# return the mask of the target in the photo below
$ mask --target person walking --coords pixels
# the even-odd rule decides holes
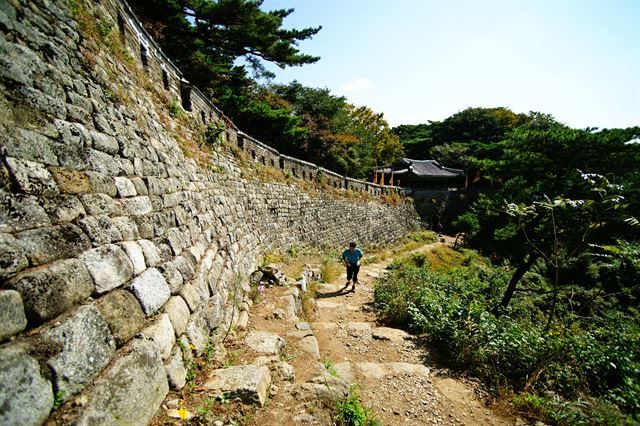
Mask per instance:
[[[353,284],[350,290],[355,291],[355,287],[359,279],[357,278],[360,266],[360,260],[364,255],[360,248],[357,247],[355,242],[350,242],[348,248],[343,251],[342,256],[342,260],[346,267],[347,278],[347,282],[344,288],[348,287],[350,280]]]

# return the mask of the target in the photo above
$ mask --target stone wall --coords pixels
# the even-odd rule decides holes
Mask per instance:
[[[126,5],[116,0],[89,1],[0,0],[0,424],[38,425],[46,421],[54,405],[63,405],[62,423],[93,424],[147,424],[170,389],[185,386],[185,361],[209,345],[218,345],[243,311],[249,309],[247,278],[267,252],[298,246],[339,248],[351,239],[365,244],[393,240],[418,227],[417,213],[409,202],[395,206],[333,197],[321,191],[305,191],[296,186],[245,179],[239,161],[227,146],[239,144],[237,129],[218,109],[187,82],[144,31]],[[226,123],[221,140],[206,150],[202,145],[203,127],[216,122]],[[176,102],[188,111],[174,116]]]

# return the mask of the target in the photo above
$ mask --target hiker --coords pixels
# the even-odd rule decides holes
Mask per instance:
[[[354,282],[350,290],[355,291],[355,286],[358,281],[357,275],[359,271],[360,265],[360,260],[364,255],[362,251],[356,247],[356,242],[349,242],[349,248],[344,250],[341,257],[346,267],[347,278],[347,282],[344,287],[344,288],[348,287],[350,281]]]

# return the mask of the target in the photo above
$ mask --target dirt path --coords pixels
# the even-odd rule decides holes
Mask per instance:
[[[403,331],[379,326],[372,308],[373,296],[373,282],[384,273],[389,261],[362,266],[360,274],[361,282],[354,292],[344,288],[346,277],[344,273],[335,282],[317,285],[316,316],[307,324],[292,315],[290,307],[292,289],[273,288],[265,291],[264,299],[252,309],[249,330],[273,332],[285,339],[286,345],[278,359],[293,366],[296,378],[284,380],[273,379],[271,398],[263,408],[259,409],[252,421],[254,425],[277,424],[331,424],[330,416],[319,403],[326,395],[312,385],[339,388],[342,381],[358,387],[364,405],[372,409],[383,425],[409,424],[414,425],[454,424],[459,425],[515,425],[517,420],[498,406],[493,406],[491,400],[479,385],[467,380],[449,377],[447,370],[438,368],[424,345]],[[439,242],[421,247],[415,251],[431,250],[443,243]],[[241,361],[249,363],[257,354],[245,353]],[[281,319],[274,319],[282,316],[278,309],[286,311],[289,305],[289,314]],[[446,244],[451,244],[452,240],[447,237]]]
[[[494,402],[478,383],[454,376],[435,362],[425,343],[401,330],[382,327],[372,309],[374,281],[386,272],[390,260],[363,265],[360,272],[360,283],[354,292],[344,286],[347,277],[344,273],[331,283],[316,284],[316,298],[312,299],[295,286],[266,288],[251,309],[247,324],[241,321],[239,333],[225,343],[225,348],[205,362],[200,358],[201,371],[182,391],[170,393],[153,421],[152,425],[187,424],[224,426],[228,424],[273,425],[333,425],[336,406],[356,385],[362,402],[385,425],[504,425],[527,424],[510,414],[503,404]],[[422,246],[413,251],[427,252],[445,244],[452,245],[453,239],[445,236],[445,241]],[[314,314],[304,322],[302,304],[313,307]]]

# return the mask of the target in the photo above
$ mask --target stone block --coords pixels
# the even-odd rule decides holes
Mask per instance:
[[[169,358],[165,364],[165,369],[170,388],[174,390],[180,390],[186,385],[186,377],[187,371],[184,363],[182,351],[178,346],[175,346]]]
[[[9,278],[24,269],[28,267],[28,261],[22,248],[11,234],[0,233],[0,280],[5,280]]]
[[[403,330],[385,327],[376,327],[372,329],[372,338],[382,340],[387,340],[395,342],[400,342],[406,339],[410,339],[412,336]]]
[[[84,262],[89,272],[93,278],[95,287],[95,293],[100,294],[118,287],[130,280],[133,274],[133,266],[129,258],[119,246],[111,244],[109,244],[91,250],[86,252],[80,257]]]
[[[37,361],[18,348],[10,346],[0,347],[0,408],[0,425],[40,425],[45,422],[53,406],[54,397],[51,383],[40,375],[40,367]]]
[[[140,234],[137,226],[135,222],[130,218],[126,216],[121,216],[117,217],[111,218],[113,224],[121,234],[122,240],[128,241],[132,240],[136,240],[140,238]]]
[[[185,301],[192,312],[195,312],[200,306],[205,299],[202,298],[200,294],[194,286],[190,284],[185,284],[187,285],[182,286],[179,293]]]
[[[178,294],[182,287],[183,283],[183,278],[181,274],[175,266],[173,262],[166,262],[159,266],[170,288],[172,294]]]
[[[112,216],[121,212],[121,208],[118,202],[107,195],[102,193],[97,193],[93,194],[84,194],[79,197],[83,204],[88,214],[97,216],[98,215],[105,215]]]
[[[178,255],[187,247],[191,246],[191,240],[189,235],[184,229],[178,228],[172,228],[167,231],[167,236],[166,238],[167,242],[171,248],[174,255]]]
[[[124,211],[129,215],[136,216],[140,216],[148,214],[152,212],[153,208],[151,200],[148,196],[139,196],[123,199],[121,201]]]
[[[310,355],[313,359],[318,360],[320,359],[320,353],[318,343],[316,337],[313,335],[309,335],[304,337],[297,342],[297,346],[304,352]]]
[[[208,327],[207,320],[206,306],[203,305],[193,313],[187,326],[186,333],[191,343],[194,347],[197,353],[201,353],[205,348],[209,341],[210,331]]]
[[[13,194],[0,190],[0,232],[16,232],[27,229],[50,225],[51,222],[43,207],[39,203],[36,197],[20,194]]]
[[[97,305],[102,317],[108,325],[115,339],[118,346],[122,346],[126,342],[138,333],[144,325],[145,317],[140,305],[136,298],[129,291],[123,290],[116,290],[109,293],[99,300]]]
[[[145,258],[142,249],[138,243],[134,241],[127,241],[120,243],[120,247],[125,251],[129,258],[133,267],[133,271],[134,275],[139,275],[146,270]]]
[[[18,333],[24,330],[27,324],[27,321],[21,296],[17,291],[11,290],[0,290],[0,342],[1,342]]]
[[[285,344],[284,339],[275,333],[260,331],[252,331],[245,337],[245,344],[257,353],[264,354],[278,355]]]
[[[271,378],[268,367],[263,366],[247,365],[214,370],[209,379],[203,386],[212,395],[220,395],[228,393],[229,398],[240,398],[243,402],[251,404],[258,403],[262,408],[267,398],[267,393],[271,383]]]
[[[89,179],[91,190],[91,192],[98,193],[106,194],[114,198],[117,195],[118,191],[113,177],[98,172],[92,171],[86,171],[85,173]]]
[[[41,199],[42,205],[54,224],[65,223],[71,222],[79,218],[82,218],[87,214],[82,204],[77,197],[70,195],[57,195],[59,196],[49,197]]]
[[[169,287],[161,273],[155,268],[150,268],[133,280],[130,287],[133,293],[141,304],[144,313],[148,316],[152,315],[161,308],[171,295]]]
[[[54,167],[50,168],[50,172],[62,193],[67,194],[81,194],[89,192],[91,189],[88,176],[83,172],[68,168]]]
[[[160,252],[154,243],[145,239],[143,239],[138,241],[138,242],[142,249],[145,257],[145,261],[148,266],[153,267],[158,266],[162,260],[160,256]]]
[[[169,391],[168,383],[164,367],[160,356],[151,342],[140,340],[134,340],[121,357],[115,360],[95,384],[88,396],[88,401],[76,424],[80,426],[90,426],[102,424],[129,424],[144,425],[149,424]]]
[[[118,141],[112,136],[103,133],[95,132],[91,132],[92,140],[92,144],[95,149],[111,154],[117,154],[119,149]]]
[[[8,282],[8,286],[18,291],[21,295],[29,322],[36,324],[51,319],[64,312],[77,303],[90,296],[94,289],[93,281],[83,262],[78,259],[66,259],[43,266],[26,270],[18,274]]]
[[[78,224],[83,231],[88,235],[94,246],[99,246],[122,240],[122,235],[111,219],[105,215],[98,216],[89,216],[78,221]]]
[[[76,225],[70,224],[64,224],[51,227],[34,229],[20,232],[16,234],[17,244],[22,248],[23,252],[33,266],[39,266],[60,259],[75,257],[86,250],[91,249],[91,243],[86,235]]]
[[[117,188],[118,192],[118,196],[122,198],[127,197],[135,197],[137,194],[136,188],[131,180],[125,177],[115,177],[115,184]]]
[[[136,191],[137,195],[149,195],[148,189],[145,184],[142,178],[136,177],[129,177],[130,180],[134,186]]]
[[[186,303],[182,297],[178,296],[174,296],[169,299],[164,308],[164,312],[168,314],[174,329],[176,336],[180,336],[185,332],[190,316],[190,311]]]
[[[60,325],[47,331],[41,336],[44,341],[60,344],[63,350],[48,360],[47,365],[51,368],[56,389],[61,393],[62,399],[66,401],[73,395],[84,389],[100,372],[110,361],[115,352],[115,342],[106,323],[95,306],[87,305],[81,307]]]
[[[163,360],[167,360],[171,354],[171,352],[176,340],[174,330],[169,315],[164,313],[157,316],[157,317],[153,324],[142,330],[141,335],[144,339],[148,340],[154,343]]]
[[[6,163],[16,183],[22,192],[33,195],[51,196],[59,194],[60,191],[58,187],[50,173],[43,164],[15,158],[7,157]]]

